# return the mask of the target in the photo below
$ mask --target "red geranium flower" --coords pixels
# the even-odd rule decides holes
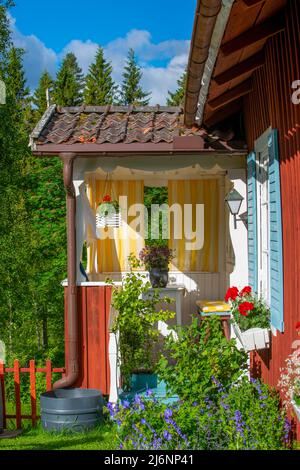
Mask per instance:
[[[246,316],[248,315],[248,312],[253,310],[254,308],[254,304],[251,302],[244,302],[240,304],[238,308],[241,315]]]
[[[243,296],[250,294],[251,294],[252,290],[251,286],[246,286],[241,290],[240,295]]]
[[[226,293],[225,297],[225,301],[228,302],[230,300],[236,300],[239,294],[238,288],[234,286],[230,288],[229,288]]]
[[[103,202],[111,202],[111,196],[109,195],[105,195],[103,198]]]
[[[300,329],[300,321],[298,321],[295,326],[296,329]]]

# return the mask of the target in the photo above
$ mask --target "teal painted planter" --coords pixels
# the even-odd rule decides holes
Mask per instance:
[[[157,375],[155,374],[141,373],[136,373],[131,375],[131,391],[136,393],[145,391],[148,389],[155,389],[157,386]]]
[[[170,405],[175,403],[179,401],[179,397],[175,394],[171,394],[167,389],[166,383],[163,381],[159,381],[161,382],[157,382],[157,387],[150,388],[154,394],[150,396],[147,395],[147,389],[143,390],[126,392],[122,392],[119,397],[120,401],[122,402],[125,400],[132,404],[134,400],[136,395],[142,396],[145,400],[152,400],[153,396],[157,399],[158,402],[163,404]],[[154,375],[153,373],[148,375]],[[146,375],[148,374],[143,374]]]

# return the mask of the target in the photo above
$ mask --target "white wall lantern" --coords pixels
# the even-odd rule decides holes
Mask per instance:
[[[238,228],[237,227],[237,221],[241,221],[245,222],[243,218],[237,219],[237,216],[240,210],[241,206],[242,203],[244,199],[238,191],[234,189],[232,189],[228,194],[225,199],[227,203],[231,213],[233,215],[234,219],[234,229]]]

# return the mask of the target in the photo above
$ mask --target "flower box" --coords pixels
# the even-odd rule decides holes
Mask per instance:
[[[266,349],[270,347],[270,329],[266,328],[257,328],[257,327],[249,329],[243,332],[241,330],[237,323],[232,324],[234,336],[236,339],[238,349],[243,349],[247,352],[258,350]]]
[[[262,350],[270,347],[270,311],[263,299],[252,292],[251,286],[246,286],[240,290],[234,286],[227,290],[225,298],[226,302],[230,301],[231,306],[232,324],[232,331],[237,343],[238,349],[243,349],[247,352],[257,350]]]

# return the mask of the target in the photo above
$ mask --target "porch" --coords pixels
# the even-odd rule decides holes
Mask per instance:
[[[105,394],[109,393],[108,346],[108,328],[111,290],[105,284],[106,278],[119,283],[129,268],[128,257],[132,253],[136,258],[148,239],[145,204],[145,188],[167,188],[167,207],[178,207],[179,213],[169,209],[166,217],[167,243],[176,253],[169,272],[169,286],[184,288],[181,317],[183,324],[189,323],[191,315],[196,312],[196,301],[202,299],[215,300],[222,299],[229,285],[241,286],[247,284],[247,227],[240,221],[235,228],[224,198],[232,188],[236,189],[243,198],[241,213],[246,212],[246,151],[244,142],[230,140],[230,144],[217,136],[210,136],[202,129],[184,127],[182,108],[150,107],[141,108],[127,107],[90,107],[61,109],[50,107],[32,135],[32,147],[36,155],[59,155],[64,163],[64,178],[67,195],[68,223],[68,287],[66,287],[65,332],[66,363],[67,373],[64,384],[68,383],[68,370],[75,370],[72,385],[100,388]],[[96,223],[96,210],[106,193],[120,202],[122,218],[121,227],[99,228]],[[74,346],[82,364],[78,366]],[[99,367],[95,365],[95,360],[99,361]]]

